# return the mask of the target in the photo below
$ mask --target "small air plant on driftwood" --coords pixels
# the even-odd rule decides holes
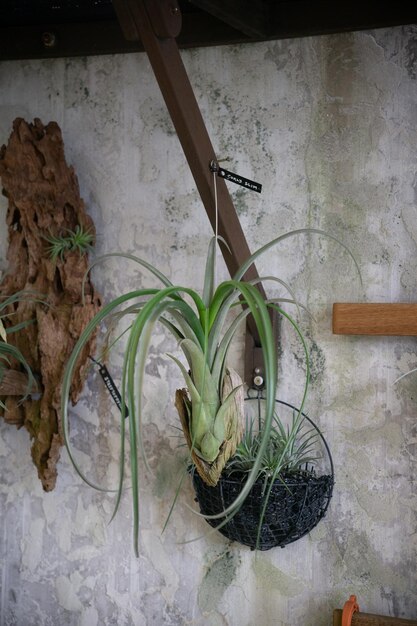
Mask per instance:
[[[55,261],[59,258],[62,262],[66,253],[77,251],[80,257],[84,254],[93,251],[94,235],[89,229],[85,230],[82,225],[77,224],[74,230],[67,229],[63,232],[67,233],[59,236],[53,236],[51,235],[44,237],[48,244],[47,250],[52,260]]]

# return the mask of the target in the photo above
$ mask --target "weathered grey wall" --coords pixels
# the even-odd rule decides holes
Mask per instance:
[[[28,435],[0,424],[1,580],[0,623],[6,625],[152,625],[329,626],[332,610],[355,591],[366,611],[417,617],[416,540],[416,446],[417,378],[392,385],[397,376],[417,364],[416,340],[405,338],[350,338],[331,335],[331,303],[338,300],[417,301],[417,223],[416,219],[417,151],[417,29],[405,27],[370,32],[190,51],[182,54],[219,156],[229,156],[231,169],[265,184],[262,196],[232,189],[237,207],[252,250],[285,230],[307,226],[324,228],[348,243],[363,269],[364,296],[347,255],[327,241],[300,238],[272,252],[259,264],[261,269],[292,282],[300,300],[311,309],[315,321],[301,320],[312,350],[314,373],[307,411],[316,417],[332,448],[338,481],[328,517],[308,536],[289,547],[255,555],[215,534],[192,544],[183,541],[204,533],[208,527],[186,508],[194,500],[188,487],[165,534],[160,533],[174,493],[177,464],[172,395],[181,378],[163,353],[176,347],[162,335],[157,335],[151,355],[146,394],[148,450],[157,477],[145,480],[142,497],[141,556],[135,560],[131,547],[131,522],[128,493],[116,520],[108,527],[113,499],[83,487],[63,452],[56,492],[44,495],[30,462]],[[76,167],[83,196],[98,228],[98,253],[119,250],[134,252],[154,263],[175,282],[199,287],[210,228],[145,55],[95,58],[1,63],[0,68],[0,142],[6,142],[15,116],[57,121],[63,130],[68,160]],[[73,437],[81,435],[79,459],[99,477],[107,467],[111,480],[116,477],[117,423],[107,417],[104,393],[93,393],[94,380],[73,414]],[[302,371],[297,368],[296,341],[284,327],[279,396],[296,404],[301,397]],[[95,281],[107,298],[148,279],[134,268],[111,262],[95,273]],[[5,241],[2,229],[0,256],[4,259]]]

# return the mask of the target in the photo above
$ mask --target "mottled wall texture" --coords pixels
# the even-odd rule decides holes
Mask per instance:
[[[333,301],[417,302],[417,28],[409,26],[367,32],[187,51],[183,57],[219,157],[230,157],[230,169],[264,184],[262,196],[235,188],[231,190],[251,249],[288,230],[303,227],[322,228],[343,240],[355,254],[363,272],[363,289],[358,282],[351,260],[337,245],[323,239],[300,237],[272,251],[258,264],[261,273],[275,273],[292,284],[298,298],[313,314],[300,317],[312,354],[312,382],[306,410],[323,429],[335,457],[336,489],[327,517],[309,535],[288,547],[258,554],[229,542],[217,533],[188,544],[184,541],[206,533],[208,526],[187,508],[195,503],[188,484],[164,533],[161,529],[174,496],[179,468],[173,393],[182,380],[165,352],[177,350],[174,342],[157,332],[150,354],[145,395],[147,449],[154,473],[142,483],[141,557],[133,557],[129,492],[123,500],[120,515],[109,525],[114,497],[94,492],[80,482],[63,451],[56,491],[44,494],[30,461],[28,434],[0,424],[0,536],[1,570],[0,624],[10,626],[187,625],[232,626],[330,626],[332,609],[341,606],[350,593],[357,593],[364,611],[412,618],[417,616],[416,520],[417,420],[417,376],[393,384],[398,376],[417,365],[416,339],[332,336],[331,308]],[[0,143],[6,142],[15,116],[57,121],[63,130],[67,159],[77,170],[82,194],[98,231],[97,253],[121,250],[146,257],[177,283],[200,286],[210,227],[145,54],[0,63]],[[92,376],[82,400],[72,412],[72,433],[81,465],[94,476],[115,483],[118,447],[117,417],[98,381]],[[284,325],[279,372],[279,398],[298,404],[302,393],[303,374],[296,338]],[[111,260],[95,271],[94,282],[106,299],[151,279],[126,262]],[[115,353],[111,366],[117,374],[122,357]],[[0,255],[4,263],[6,243],[2,228]],[[238,367],[241,362],[241,341],[233,355]],[[6,200],[1,199],[1,220],[5,216]],[[222,265],[219,278],[228,276]]]

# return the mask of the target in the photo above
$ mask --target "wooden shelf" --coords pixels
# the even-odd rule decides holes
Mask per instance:
[[[333,334],[356,335],[408,336],[417,336],[417,304],[399,303],[390,304],[382,303],[335,303],[333,306]]]

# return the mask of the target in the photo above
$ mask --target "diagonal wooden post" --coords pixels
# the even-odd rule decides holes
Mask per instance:
[[[126,39],[140,39],[148,56],[202,200],[213,229],[216,221],[213,176],[210,166],[211,161],[217,162],[216,154],[211,142],[175,40],[181,29],[181,14],[177,0],[113,0],[113,4]],[[250,251],[234,206],[224,181],[218,177],[217,190],[219,212],[218,232],[228,243],[231,253],[223,246],[222,252],[231,277],[250,255]],[[253,385],[253,373],[256,368],[262,368],[263,364],[259,335],[253,320],[250,316],[248,323],[250,338],[246,341],[245,379],[248,384]],[[258,275],[253,264],[244,276],[245,280],[257,279]],[[258,285],[261,293],[265,296],[262,285]]]

